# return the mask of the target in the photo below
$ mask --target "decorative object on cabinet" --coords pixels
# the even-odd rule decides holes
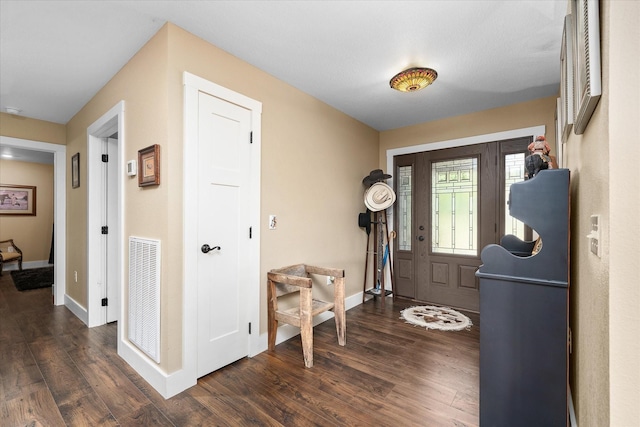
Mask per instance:
[[[574,103],[573,99],[574,93],[574,79],[573,30],[573,15],[565,15],[562,39],[560,60],[561,66],[561,79],[560,96],[562,105],[561,114],[561,142],[566,141],[571,132],[574,121],[574,111],[573,113]]]
[[[0,184],[0,215],[13,216],[36,216],[36,187],[23,185]]]
[[[80,155],[81,154],[77,153],[72,156],[71,167],[71,178],[72,188],[80,188]]]
[[[138,186],[141,187],[155,185],[160,185],[160,147],[157,143],[138,151]]]
[[[339,345],[344,346],[346,342],[346,315],[344,301],[345,293],[344,270],[340,269],[319,267],[302,264],[272,270],[267,274],[268,314],[268,349],[274,352],[277,330],[279,322],[289,324],[300,328],[305,367],[309,368],[313,367],[313,317],[329,310],[334,312],[338,341]],[[322,283],[330,283],[334,284],[333,301],[328,302],[313,298],[312,288],[314,283],[312,275],[325,276],[327,281]],[[278,298],[282,296],[299,292],[299,301],[297,306],[287,309],[279,309]]]
[[[571,13],[574,17],[575,34],[574,39],[575,76],[574,83],[574,133],[578,135],[584,133],[602,93],[599,14],[599,4],[597,0],[571,0]]]
[[[569,237],[569,169],[550,169],[541,171],[532,179],[511,184],[509,200],[510,215],[524,222],[539,234],[539,240],[526,242],[507,234],[499,245],[493,244],[485,247],[480,255],[483,262],[476,274],[480,281],[480,424],[484,426],[567,426],[568,402],[568,359]],[[540,251],[534,255],[536,246]]]
[[[0,275],[2,275],[2,271],[5,263],[10,262],[18,262],[18,269],[22,272],[22,259],[23,255],[22,252],[15,243],[13,239],[6,240],[0,241]]]

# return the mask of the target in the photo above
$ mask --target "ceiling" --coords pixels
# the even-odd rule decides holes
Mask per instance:
[[[366,124],[381,131],[507,105],[557,94],[560,80],[559,59],[566,0],[444,1],[242,1],[107,1],[99,0],[67,1],[22,1],[0,0],[0,109],[15,108],[23,116],[65,124],[90,100],[167,21],[171,22]],[[439,77],[431,86],[419,92],[401,93],[389,88],[389,81],[396,73],[412,66],[424,66],[436,69]]]

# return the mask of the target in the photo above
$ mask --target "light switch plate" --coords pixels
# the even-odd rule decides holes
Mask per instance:
[[[601,235],[600,231],[601,227],[600,220],[600,215],[592,215],[590,218],[590,234],[588,235],[589,241],[590,251],[597,256],[601,258]]]

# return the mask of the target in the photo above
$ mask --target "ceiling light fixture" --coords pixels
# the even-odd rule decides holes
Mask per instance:
[[[438,75],[435,70],[428,68],[414,67],[403,71],[395,75],[390,81],[390,87],[402,92],[414,92],[422,89],[433,83],[436,79]]]

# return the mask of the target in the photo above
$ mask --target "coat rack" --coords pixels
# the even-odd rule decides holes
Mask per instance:
[[[365,228],[367,235],[367,239],[363,291],[363,304],[367,295],[382,298],[382,309],[384,310],[386,297],[392,294],[395,301],[395,290],[393,276],[390,241],[395,237],[395,232],[389,234],[386,210],[395,203],[396,197],[394,190],[384,182],[392,176],[384,173],[381,169],[376,169],[363,179],[363,184],[366,189],[364,196],[364,202],[367,207],[367,211],[358,215],[359,226]],[[389,266],[391,290],[385,288],[385,267]],[[373,283],[369,288],[367,280],[369,276],[373,278]],[[369,275],[369,268],[370,264],[373,268]],[[373,240],[371,236],[372,226],[373,224]],[[372,264],[368,261],[372,257]]]
[[[385,306],[385,298],[392,294],[395,301],[395,294],[396,296],[394,282],[390,241],[395,234],[392,230],[391,236],[388,231],[386,209],[378,212],[370,212],[369,215],[374,217],[371,222],[372,228],[373,240],[368,234],[367,241],[364,278],[363,287],[363,304],[367,295],[381,298],[383,311]],[[391,285],[391,290],[385,288],[385,273],[387,266],[389,269]],[[373,284],[368,284],[370,276],[373,280]]]

